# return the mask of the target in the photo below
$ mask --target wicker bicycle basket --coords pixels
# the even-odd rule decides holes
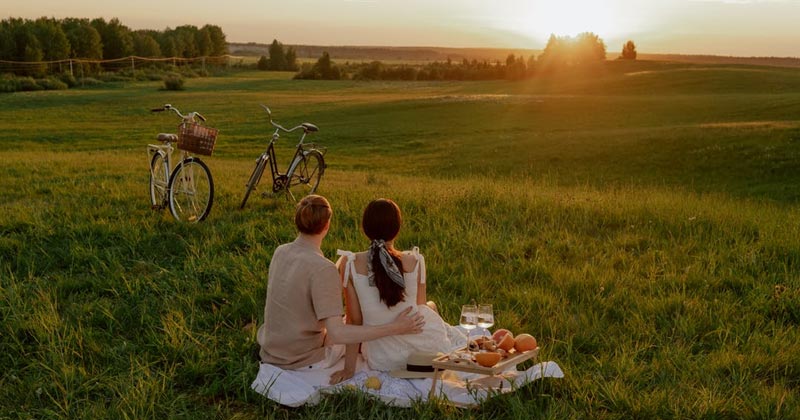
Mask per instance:
[[[190,152],[203,155],[212,155],[215,145],[218,129],[207,127],[193,122],[191,123],[182,123],[179,127],[179,133],[177,147]]]

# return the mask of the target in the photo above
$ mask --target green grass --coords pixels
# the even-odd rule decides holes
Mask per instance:
[[[293,81],[289,74],[255,72],[220,78],[187,80],[185,92],[164,92],[158,82],[138,82],[64,91],[0,94],[0,126],[7,135],[0,143],[0,221],[0,418],[395,418],[798,418],[800,291],[800,154],[800,71],[777,68],[612,62],[593,76],[563,75],[516,82],[437,83]],[[434,403],[398,410],[353,393],[327,398],[318,406],[286,410],[248,389],[256,373],[254,325],[261,323],[268,265],[274,247],[295,237],[290,203],[254,196],[245,211],[237,210],[252,163],[269,136],[259,103],[269,104],[276,120],[289,125],[308,120],[322,128],[314,137],[328,148],[328,168],[320,190],[335,206],[333,228],[322,249],[333,259],[336,248],[361,249],[367,245],[358,228],[362,208],[374,197],[391,197],[402,206],[406,222],[398,242],[405,248],[418,244],[428,259],[429,297],[437,301],[445,319],[455,323],[459,305],[472,299],[494,303],[498,326],[535,335],[546,360],[556,360],[566,373],[565,379],[541,381],[466,412]],[[173,129],[176,119],[146,110],[164,103],[202,112],[221,133],[214,156],[206,159],[217,185],[216,201],[207,222],[190,227],[148,208],[146,144],[159,132]],[[278,152],[284,166],[294,142],[286,138]]]

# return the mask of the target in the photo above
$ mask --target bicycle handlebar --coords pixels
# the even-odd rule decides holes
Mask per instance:
[[[196,117],[197,118],[204,122],[206,121],[206,118],[197,112],[191,112],[187,115],[183,115],[178,109],[174,107],[170,104],[166,104],[159,108],[155,108],[150,110],[152,112],[161,112],[171,110],[175,112],[178,116],[184,120],[194,121]]]
[[[273,121],[271,116],[271,112],[269,108],[265,105],[264,104],[260,104],[261,106],[269,116],[269,123],[278,129],[282,130],[287,133],[293,132],[294,131],[298,129],[302,129],[305,130],[306,128],[302,124],[294,127],[290,129],[287,129],[279,124]]]

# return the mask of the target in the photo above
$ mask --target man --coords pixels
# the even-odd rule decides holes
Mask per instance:
[[[279,246],[275,251],[269,267],[267,292],[263,323],[260,327],[257,335],[260,346],[260,357],[262,361],[283,369],[304,369],[327,368],[335,364],[344,352],[343,346],[338,346],[334,352],[333,344],[354,344],[390,335],[421,333],[424,320],[419,313],[409,316],[410,308],[401,314],[391,323],[379,326],[366,326],[348,325],[343,322],[342,290],[338,270],[332,262],[325,258],[320,249],[322,242],[329,230],[332,211],[329,202],[322,196],[311,195],[301,199],[296,208],[295,223],[300,233],[295,241]],[[332,384],[348,378],[338,371],[331,379]]]

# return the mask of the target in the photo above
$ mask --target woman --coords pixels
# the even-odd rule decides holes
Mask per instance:
[[[466,344],[466,337],[456,328],[445,323],[435,310],[426,304],[426,275],[424,258],[415,247],[412,251],[401,252],[396,249],[394,242],[402,223],[400,208],[392,200],[378,199],[368,204],[363,214],[362,229],[371,242],[369,250],[358,253],[343,251],[338,252],[342,257],[337,264],[339,268],[345,290],[347,319],[353,324],[380,325],[392,319],[399,313],[409,307],[423,315],[425,322],[422,333],[413,335],[398,335],[385,337],[362,343],[362,352],[371,369],[385,371],[404,369],[408,355],[413,352],[450,352],[454,347]],[[349,345],[346,354],[345,370],[340,373],[346,378],[354,371],[359,345]]]

